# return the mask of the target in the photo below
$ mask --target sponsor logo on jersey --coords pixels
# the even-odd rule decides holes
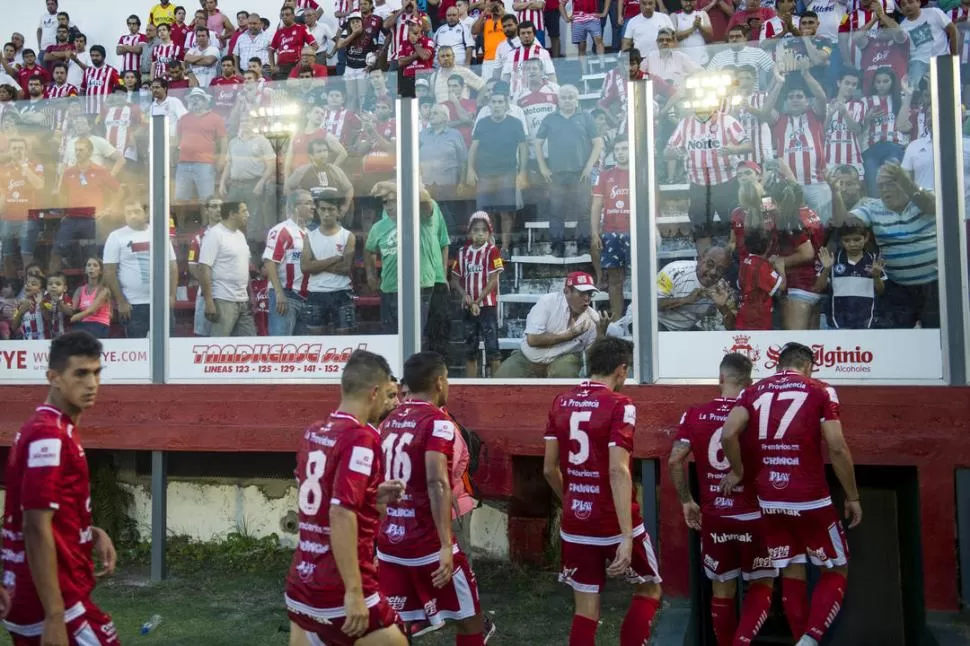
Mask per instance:
[[[0,553],[0,560],[13,563],[25,563],[25,551],[18,551],[16,552],[8,548],[4,548]]]
[[[748,358],[753,364],[757,363],[761,355],[759,347],[752,344],[750,336],[742,334],[733,336],[733,346],[723,348],[724,354],[739,353]]]
[[[694,139],[687,141],[686,147],[689,151],[720,150],[723,144],[717,139],[710,138],[712,139]],[[714,129],[712,125],[711,134],[714,134]]]
[[[772,561],[770,557],[757,557],[753,559],[752,565],[752,569],[756,570],[761,569],[772,569],[773,565]]]
[[[314,541],[307,541],[301,540],[298,545],[299,549],[303,552],[314,554],[320,554],[320,555],[328,553],[330,549],[328,545],[324,545]]]
[[[388,596],[387,599],[388,603],[392,609],[398,612],[403,611],[407,600],[407,596]]]
[[[720,496],[715,498],[714,503],[715,508],[721,509],[732,508],[734,505],[734,500],[731,498]]]
[[[769,471],[769,482],[775,490],[782,490],[787,488],[790,482],[790,474],[781,472]]]
[[[704,554],[704,565],[711,570],[716,571],[719,566],[719,561],[714,559],[710,555]]]
[[[406,532],[406,528],[402,525],[390,523],[385,527],[385,534],[391,543],[399,543],[404,539]]]
[[[810,548],[806,548],[806,552],[808,556],[815,559],[820,561],[825,562],[829,560],[829,558],[825,552],[824,548],[814,549]]]
[[[357,447],[355,446],[350,457],[349,468],[352,471],[366,476],[370,476],[372,472],[374,456],[373,449],[366,447]]]
[[[636,409],[635,405],[631,404],[626,404],[624,407],[624,415],[623,419],[624,423],[635,427],[636,421]]]
[[[438,613],[436,599],[432,599],[424,604],[424,609],[426,616],[430,617]]]
[[[300,578],[303,582],[307,582],[311,580],[317,566],[316,565],[302,560],[295,568]]]
[[[749,533],[713,533],[711,536],[715,544],[721,544],[730,542],[749,543],[753,541],[752,535]]]
[[[386,511],[388,517],[399,518],[415,518],[415,510],[413,509],[406,508],[388,507]]]
[[[573,577],[576,572],[578,568],[572,567],[574,568],[564,567],[561,572],[559,576],[559,581],[562,582],[572,581]]]
[[[8,589],[15,588],[16,584],[16,576],[13,572],[9,571],[5,571],[3,575],[3,586]]]
[[[327,534],[330,532],[321,526],[314,523],[304,522],[299,522],[299,530],[308,532],[313,533]]]
[[[763,464],[770,466],[798,466],[801,460],[797,457],[774,456],[772,457],[763,457]]]
[[[117,632],[116,628],[112,621],[109,621],[108,623],[101,625],[100,630],[106,637],[109,641],[114,638]]]
[[[60,465],[61,455],[62,440],[57,438],[36,440],[30,443],[27,451],[28,455],[27,468],[50,467],[55,467]]]
[[[761,509],[765,514],[772,515],[783,515],[795,517],[801,517],[800,511],[796,509],[786,508],[776,508],[769,507]]]
[[[87,528],[80,530],[79,535],[79,540],[80,544],[85,544],[93,541],[93,528],[89,526]]]
[[[600,405],[599,401],[594,399],[588,400],[576,400],[571,398],[564,401],[562,405],[563,407],[572,408],[598,408]]]
[[[448,441],[454,441],[455,426],[451,421],[445,420],[435,420],[432,433],[432,436]]]
[[[567,490],[571,493],[584,494],[598,494],[601,492],[599,485],[580,484],[576,483],[570,483]]]
[[[571,500],[571,511],[578,519],[583,520],[587,519],[591,515],[593,506],[592,501],[588,501],[576,499]]]

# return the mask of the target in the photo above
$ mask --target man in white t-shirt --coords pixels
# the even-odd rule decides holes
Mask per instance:
[[[449,7],[446,12],[446,21],[435,31],[433,39],[439,56],[442,47],[450,47],[455,54],[457,64],[465,66],[470,66],[475,45],[475,39],[472,35],[469,27],[459,21],[459,11],[457,7]],[[440,66],[436,62],[436,67]]]
[[[146,338],[150,330],[151,276],[151,250],[152,232],[150,228],[147,208],[136,197],[125,205],[125,226],[110,233],[105,243],[103,259],[104,283],[109,288],[116,303],[120,320],[125,327],[127,338]],[[168,245],[170,281],[170,306],[174,309],[178,280],[178,270],[174,249],[170,239]]]
[[[46,0],[46,11],[41,15],[37,30],[38,52],[38,63],[43,64],[44,53],[48,46],[56,44],[56,31],[58,24],[57,14],[58,12],[58,0]]]
[[[931,136],[927,135],[916,139],[909,143],[905,151],[901,164],[904,169],[908,172],[917,186],[922,190],[935,191],[935,175],[933,141]]]
[[[102,137],[92,135],[92,129],[88,115],[81,114],[76,116],[70,124],[70,135],[65,143],[63,154],[59,168],[59,174],[62,174],[64,170],[77,164],[76,142],[83,137],[91,142],[93,150],[91,160],[94,164],[108,168],[113,176],[117,176],[124,165],[124,158],[112,144]]]
[[[709,59],[705,45],[713,39],[713,30],[709,15],[706,11],[696,11],[696,0],[682,0],[682,11],[675,12],[671,17],[675,29],[676,39],[679,43],[679,48],[696,62],[701,65],[705,65]]]
[[[212,80],[219,74],[220,52],[219,48],[210,42],[209,29],[198,27],[196,31],[196,44],[186,52],[184,59],[185,63],[198,82],[198,87],[208,88]]]
[[[311,11],[305,13],[305,25],[307,30],[313,37],[316,43],[315,58],[315,63],[326,66],[328,57],[334,53],[336,48],[335,39],[335,32],[329,23],[318,20],[316,12]]]
[[[657,50],[657,36],[660,29],[665,28],[674,30],[674,24],[668,16],[656,11],[656,0],[640,0],[640,14],[630,19],[626,24],[626,29],[622,42],[622,50],[628,50],[632,48],[638,49],[642,56],[646,57],[648,53]]]
[[[542,295],[527,316],[524,338],[519,349],[513,352],[501,365],[494,376],[498,378],[578,378],[583,364],[583,354],[596,339],[604,334],[609,317],[603,316],[591,307],[591,297],[597,291],[593,277],[584,271],[568,274],[563,291]]]
[[[168,80],[161,78],[157,78],[152,81],[151,86],[151,92],[153,99],[151,106],[151,116],[168,116],[170,124],[176,122],[187,114],[187,110],[181,100],[176,97],[170,97],[168,94]],[[171,127],[171,132],[174,139],[175,133],[175,129]]]
[[[735,314],[732,308],[730,290],[722,279],[731,262],[730,256],[723,248],[711,247],[705,251],[698,260],[685,260],[668,263],[657,274],[658,302],[658,322],[660,331],[682,331],[696,329],[701,320],[714,312],[715,308],[722,312],[727,330],[733,328]]]
[[[224,202],[221,206],[221,222],[210,228],[202,239],[198,263],[200,274],[200,286],[205,304],[205,318],[212,323],[209,335],[213,337],[242,336],[257,336],[255,322],[251,311],[248,287],[250,263],[250,249],[244,232],[249,217],[247,205],[242,202]]]
[[[928,74],[930,58],[949,54],[954,56],[959,55],[959,37],[956,26],[944,12],[934,7],[921,8],[920,0],[901,0],[899,8],[904,17],[900,24],[901,29],[907,34],[910,42],[910,58],[908,70],[908,84],[915,89],[923,77]]]

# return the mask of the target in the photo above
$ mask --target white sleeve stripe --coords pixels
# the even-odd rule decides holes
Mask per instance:
[[[782,284],[783,278],[782,276],[779,276],[774,286],[769,293],[770,296],[774,296],[777,291],[778,291]]]

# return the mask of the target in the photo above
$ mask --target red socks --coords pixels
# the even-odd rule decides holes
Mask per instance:
[[[711,614],[714,632],[719,646],[731,646],[734,642],[734,636],[738,625],[736,611],[736,603],[733,597],[727,598],[713,597],[711,603]]]
[[[742,603],[741,616],[736,635],[733,642],[734,646],[742,646],[753,642],[768,616],[772,602],[773,586],[769,585],[754,584],[750,585]],[[796,634],[796,638],[801,636]]]
[[[847,579],[840,573],[827,571],[822,573],[821,577],[813,592],[810,614],[808,618],[806,634],[820,641],[822,637],[840,611],[845,592]]]
[[[482,634],[464,635],[456,634],[456,646],[485,646],[484,635]]]
[[[574,615],[569,640],[569,646],[595,646],[595,636],[599,621],[578,615]]]
[[[805,633],[809,610],[807,582],[804,580],[782,577],[782,598],[784,610],[793,636],[795,640],[800,639]]]
[[[620,646],[644,646],[650,638],[652,621],[660,605],[660,600],[642,596],[634,596],[630,607],[621,627]]]

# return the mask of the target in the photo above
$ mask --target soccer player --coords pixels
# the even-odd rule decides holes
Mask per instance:
[[[557,498],[562,501],[561,548],[562,570],[559,579],[573,588],[575,607],[569,642],[569,646],[587,646],[594,644],[600,611],[600,592],[606,576],[621,577],[634,586],[632,602],[621,627],[620,646],[641,646],[649,640],[652,622],[661,601],[661,578],[650,538],[643,525],[638,503],[634,500],[631,468],[636,412],[635,406],[628,397],[619,394],[633,362],[633,344],[617,337],[603,337],[594,342],[586,354],[591,379],[558,396],[552,405],[545,434],[544,474]]]
[[[742,392],[724,427],[721,443],[732,471],[721,480],[721,492],[731,492],[741,481],[747,486],[754,484],[765,520],[765,538],[774,567],[781,569],[783,578],[783,603],[794,637],[801,637],[796,646],[816,646],[840,610],[845,592],[849,551],[843,527],[831,500],[825,474],[822,441],[827,445],[829,458],[845,493],[845,513],[850,529],[859,525],[863,516],[850,452],[843,435],[837,395],[832,387],[811,378],[815,358],[810,347],[797,343],[788,343],[780,351],[777,374],[764,379]],[[806,557],[823,570],[809,606],[806,578]],[[761,459],[756,468],[747,471],[742,458],[741,435],[746,432],[748,436],[744,441]]]
[[[117,556],[110,537],[101,529],[92,525],[89,471],[77,426],[81,413],[94,406],[100,384],[102,343],[87,332],[70,332],[51,342],[47,375],[50,388],[45,403],[39,407],[16,435],[7,465],[3,534],[4,591],[0,592],[0,614],[10,608],[5,623],[15,646],[86,644],[105,646],[120,644],[111,618],[94,605],[90,596],[97,578],[114,572]],[[100,568],[96,573],[94,556]]]
[[[457,426],[441,408],[447,403],[449,385],[447,364],[441,356],[433,352],[421,352],[410,357],[405,363],[403,380],[410,392],[410,398],[401,404],[381,425],[381,444],[386,480],[403,482],[407,493],[398,502],[389,504],[378,538],[378,551],[380,587],[406,622],[430,622],[430,629],[440,627],[446,619],[456,621],[456,646],[483,646],[490,635],[485,635],[475,575],[452,533],[452,492],[451,479],[453,451]]]
[[[324,643],[330,646],[406,646],[399,618],[379,589],[375,551],[375,536],[384,505],[394,502],[403,492],[404,484],[398,481],[384,482],[383,460],[377,431],[373,426],[397,399],[397,387],[385,358],[359,349],[348,358],[341,380],[341,404],[327,419],[313,424],[303,434],[297,458],[300,539],[286,583],[285,600],[290,619],[310,635],[310,643]]]
[[[721,449],[722,428],[739,395],[751,382],[752,361],[737,352],[723,356],[719,370],[720,396],[703,405],[690,408],[682,416],[669,461],[670,475],[679,496],[687,525],[701,533],[701,547],[705,572],[712,584],[711,618],[719,646],[752,643],[766,618],[772,601],[773,583],[778,571],[772,567],[763,536],[762,518],[754,486],[740,485],[726,494],[719,493],[719,482],[731,469]],[[700,505],[694,499],[688,487],[684,468],[692,451],[695,458]],[[744,597],[740,622],[735,612],[738,575],[751,584]]]

